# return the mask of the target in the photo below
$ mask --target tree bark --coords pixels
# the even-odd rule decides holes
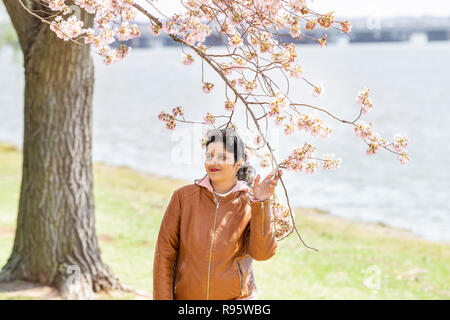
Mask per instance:
[[[4,0],[5,4],[19,38],[24,57],[25,82],[24,129],[22,179],[16,232],[13,249],[10,257],[0,273],[0,281],[9,281],[19,279],[42,283],[56,287],[64,297],[71,299],[78,298],[91,298],[94,292],[123,288],[108,266],[102,261],[95,228],[92,161],[92,103],[94,80],[94,67],[88,46],[82,46],[60,39],[43,23],[24,10],[16,0]],[[81,18],[86,26],[92,25],[93,17],[83,11]]]

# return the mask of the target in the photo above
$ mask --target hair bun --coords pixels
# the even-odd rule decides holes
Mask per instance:
[[[242,180],[246,182],[250,186],[254,185],[253,184],[254,178],[256,171],[254,167],[247,163],[244,163],[240,168],[237,173],[237,176],[238,180]]]
[[[225,128],[227,129],[212,129],[207,132],[207,140],[205,144],[206,149],[210,143],[219,141],[223,143],[225,147],[226,151],[233,153],[234,157],[234,163],[235,163],[242,159],[243,163],[239,169],[236,174],[237,179],[246,182],[252,188],[256,172],[256,170],[247,162],[248,156],[245,144],[241,138],[238,135],[235,129]]]

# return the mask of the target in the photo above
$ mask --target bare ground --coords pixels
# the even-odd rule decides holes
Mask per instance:
[[[64,298],[60,296],[58,292],[55,288],[45,285],[43,285],[26,281],[13,281],[11,282],[0,282],[0,299],[18,299],[55,300],[63,300]],[[153,298],[152,294],[144,291],[131,288],[127,288],[127,291],[112,291],[108,293],[103,292],[94,294],[94,300],[126,299],[147,300],[152,300]]]

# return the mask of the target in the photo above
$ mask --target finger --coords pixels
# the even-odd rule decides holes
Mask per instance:
[[[266,176],[265,180],[269,180],[272,179],[272,178],[276,171],[276,169],[273,169],[270,173],[270,174]]]
[[[271,183],[275,182],[279,180],[279,175],[277,174],[275,178],[272,179],[272,178],[275,173],[274,171],[274,174],[269,175],[268,177],[270,177],[269,180],[270,178],[269,182]]]
[[[257,186],[259,182],[260,178],[260,175],[258,174],[255,180],[254,185]]]
[[[280,180],[281,176],[282,175],[278,175],[275,180],[275,182],[279,183],[277,182]]]
[[[277,181],[282,177],[280,176],[284,173],[283,172],[280,168],[280,170],[278,170],[278,174],[277,174],[275,179],[273,180]]]

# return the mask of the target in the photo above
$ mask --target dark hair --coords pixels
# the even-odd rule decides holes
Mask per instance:
[[[245,145],[242,139],[239,137],[234,129],[223,129],[219,130],[215,129],[212,129],[208,131],[207,135],[206,150],[209,143],[214,142],[221,141],[224,145],[227,152],[233,153],[234,157],[234,164],[242,158],[243,162],[241,166],[237,172],[237,179],[245,181],[250,187],[252,187],[256,171],[247,161],[247,154],[245,150]]]

